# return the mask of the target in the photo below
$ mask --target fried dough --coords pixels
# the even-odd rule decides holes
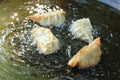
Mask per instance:
[[[42,14],[37,14],[28,16],[28,18],[34,22],[36,22],[43,26],[52,26],[50,25],[55,26],[60,25],[64,23],[65,19],[66,12],[65,12],[61,9],[62,10],[58,10],[50,12],[49,12]]]
[[[71,34],[75,36],[75,38],[80,39],[84,41],[89,43],[93,41],[93,37],[92,32],[93,28],[90,22],[89,18],[82,18],[84,19],[80,19],[74,22],[73,23],[70,28],[70,31],[73,33]]]
[[[34,41],[36,44],[40,52],[46,55],[48,54],[52,54],[53,53],[60,48],[60,44],[59,41],[54,35],[51,31],[50,29],[42,27],[38,27],[40,28],[36,28],[32,29],[33,37],[34,37]]]
[[[79,66],[83,68],[86,68],[97,65],[100,60],[102,53],[101,49],[100,48],[101,42],[100,41],[100,37],[97,38],[87,46],[84,46],[81,50],[80,48],[79,52],[72,57],[70,61],[69,59],[68,65],[72,67]]]

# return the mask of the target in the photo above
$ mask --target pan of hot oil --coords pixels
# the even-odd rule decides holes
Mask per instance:
[[[106,0],[106,5],[103,0],[94,1],[90,0],[0,0],[0,80],[120,80],[120,49],[119,51],[120,45],[120,11],[118,5],[118,10],[115,4],[114,6],[115,1],[109,3],[110,0]],[[99,62],[95,66],[90,66],[86,68],[79,65],[72,68],[68,63],[76,53],[85,46],[87,46],[94,40],[99,37],[101,42],[100,49],[102,53],[101,53]],[[89,20],[92,27],[92,38],[87,40],[76,38],[73,34],[78,34],[70,31],[72,23],[80,19]],[[42,36],[38,41],[37,40],[36,36],[40,31]],[[30,16],[35,17],[33,16],[39,15],[40,18],[42,13],[42,18],[38,19],[36,16],[33,21]],[[49,33],[49,39],[54,39],[50,41],[46,41],[45,37],[47,37],[47,33]],[[48,45],[48,43],[52,41],[56,41]],[[48,46],[39,45],[40,43],[47,45]],[[47,16],[52,16],[48,20]],[[59,15],[59,11],[61,14],[63,15]],[[41,20],[41,22],[38,21]],[[90,48],[93,46],[89,47]]]

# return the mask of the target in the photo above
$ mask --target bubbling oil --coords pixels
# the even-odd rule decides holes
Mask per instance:
[[[50,0],[51,1],[45,1],[47,2],[41,1],[37,2],[36,4],[31,1],[32,2],[26,2],[18,8],[22,11],[27,13],[24,16],[33,14],[40,11],[38,10],[41,9],[46,11],[46,8],[53,9],[54,7],[58,8],[60,7],[55,7],[59,5],[62,8],[67,12],[66,21],[65,23],[58,27],[53,26],[47,27],[52,30],[53,34],[60,40],[61,46],[60,50],[52,54],[48,55],[39,54],[39,52],[36,46],[37,45],[33,45],[33,38],[31,32],[32,29],[36,27],[42,27],[42,26],[31,21],[26,18],[19,18],[20,14],[23,15],[23,13],[18,13],[14,12],[13,16],[9,17],[12,18],[11,22],[8,22],[7,25],[2,25],[0,31],[0,61],[1,64],[0,69],[1,69],[0,74],[0,79],[11,80],[17,80],[21,79],[22,80],[26,79],[33,80],[63,80],[74,80],[84,79],[82,80],[89,79],[94,79],[98,80],[105,79],[109,79],[109,76],[115,75],[118,79],[117,75],[119,72],[119,65],[115,63],[119,63],[118,59],[119,59],[120,56],[118,54],[117,47],[119,47],[119,40],[120,38],[119,33],[116,33],[110,29],[111,25],[107,25],[109,21],[106,18],[106,24],[102,21],[101,17],[97,16],[103,13],[100,9],[106,9],[104,10],[107,14],[105,15],[110,15],[115,17],[120,17],[119,15],[112,15],[113,11],[108,10],[106,8],[106,7],[99,3],[87,3],[83,4],[76,3],[74,0],[73,2],[69,1],[65,1],[65,3],[60,2],[59,0],[54,3],[54,2]],[[80,48],[88,44],[79,39],[75,39],[73,35],[69,32],[69,28],[72,23],[71,22],[83,17],[89,17],[92,23],[93,27],[93,33],[94,39],[97,37],[101,37],[101,41],[102,43],[101,47],[103,55],[101,61],[97,66],[86,69],[83,69],[79,67],[74,67],[76,68],[72,69],[67,65],[68,61],[72,58],[72,56],[78,52]],[[116,49],[116,55],[113,54]],[[93,8],[92,11],[88,10],[92,8]],[[96,6],[100,7],[96,9]],[[115,77],[111,77],[112,80]],[[48,3],[52,3],[48,5],[47,6]],[[105,11],[105,10],[110,11],[108,12]],[[95,4],[99,4],[99,5],[95,5]],[[112,26],[114,26],[113,22]],[[32,6],[35,5],[35,7]],[[110,62],[113,61],[113,63]],[[118,18],[116,19],[119,20]],[[112,68],[112,73],[111,71]]]

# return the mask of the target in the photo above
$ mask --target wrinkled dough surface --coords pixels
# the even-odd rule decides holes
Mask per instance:
[[[96,39],[87,46],[85,46],[81,49],[80,49],[78,53],[74,55],[70,61],[69,60],[68,65],[70,65],[72,67],[79,66],[85,68],[92,67],[90,66],[95,66],[100,60],[102,52],[101,53],[100,47],[101,43],[100,42],[100,38],[98,38]]]
[[[90,22],[89,18],[82,18],[84,19],[80,19],[74,22],[73,23],[70,28],[70,31],[73,33],[71,34],[75,36],[75,38],[78,38],[84,41],[89,43],[93,41],[93,39],[92,32],[93,28]]]
[[[42,25],[43,26],[52,26],[50,25],[55,26],[60,25],[64,23],[65,19],[66,12],[65,12],[62,10],[57,10],[55,11],[42,14],[37,14],[29,16],[27,17],[33,21],[38,23]]]
[[[60,45],[59,41],[54,35],[51,31],[50,29],[41,27],[40,28],[36,28],[32,29],[33,37],[34,37],[34,41],[36,44],[40,52],[46,55],[47,54],[51,54],[55,52],[55,51],[59,49]]]

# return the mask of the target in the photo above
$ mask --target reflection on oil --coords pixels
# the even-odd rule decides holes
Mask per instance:
[[[118,73],[120,73],[119,63],[120,63],[119,59],[120,57],[118,49],[120,47],[119,42],[120,37],[118,32],[114,32],[117,31],[118,26],[114,27],[116,22],[112,22],[109,20],[115,19],[119,21],[120,19],[120,15],[107,9],[106,6],[96,2],[89,2],[89,4],[79,3],[74,2],[67,0],[57,0],[59,1],[53,0],[43,0],[31,1],[17,0],[18,2],[19,3],[13,2],[15,1],[10,0],[10,4],[6,1],[1,2],[0,9],[1,7],[0,16],[0,25],[1,23],[0,30],[0,70],[1,68],[0,75],[0,79],[3,80],[23,80],[27,79],[32,80],[67,80],[80,80],[78,79],[87,80],[85,79],[96,80],[107,79],[111,80],[115,79],[119,79]],[[94,38],[100,36],[102,40],[102,46],[103,54],[101,62],[96,66],[88,69],[83,69],[79,68],[71,69],[67,64],[68,60],[82,47],[88,43],[86,43],[81,41],[73,38],[73,37],[69,32],[69,27],[72,21],[84,17],[88,17],[92,20],[91,21],[94,28],[93,34],[94,32]],[[32,45],[32,42],[31,29],[41,25],[39,25],[28,20],[26,17],[37,12],[40,13],[46,11],[46,8],[53,9],[53,7],[60,8],[57,6],[59,6],[64,9],[67,13],[67,18],[66,16],[67,21],[59,28],[53,26],[49,27],[56,36],[58,38],[59,38],[62,44],[61,50],[54,54],[45,56],[39,53],[37,48],[36,45]],[[11,13],[7,13],[8,10]],[[105,19],[103,20],[103,15]],[[112,17],[109,16],[114,16]],[[108,23],[111,22],[110,24]]]

